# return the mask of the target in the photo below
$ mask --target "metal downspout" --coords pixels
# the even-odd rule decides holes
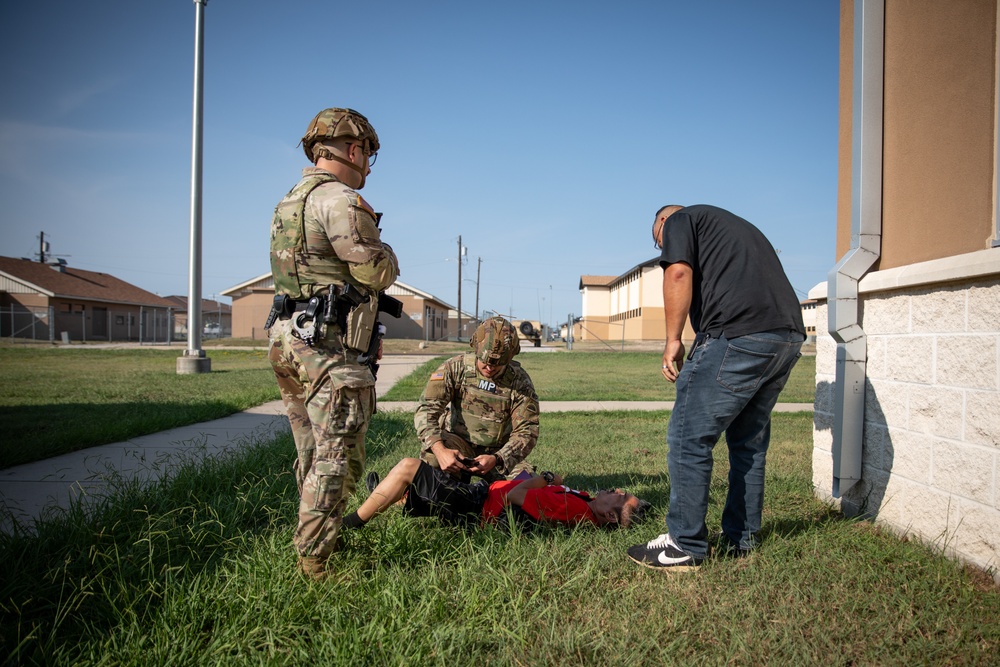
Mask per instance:
[[[828,330],[837,342],[833,435],[833,496],[839,498],[861,480],[864,423],[867,352],[866,335],[860,324],[859,282],[880,257],[882,214],[883,87],[884,61],[884,0],[854,0],[853,102],[852,123],[852,160],[851,249],[828,274]]]

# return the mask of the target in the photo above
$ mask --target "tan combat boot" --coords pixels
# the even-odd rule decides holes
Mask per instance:
[[[316,581],[320,581],[326,578],[328,574],[326,567],[326,558],[310,556],[299,556],[298,561],[298,566],[303,575]]]

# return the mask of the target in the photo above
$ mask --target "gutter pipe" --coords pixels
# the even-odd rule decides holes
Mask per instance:
[[[859,281],[879,259],[882,229],[883,84],[884,80],[884,0],[854,0],[853,63],[851,249],[828,274],[828,331],[837,342],[833,435],[833,497],[840,498],[861,479],[862,466],[867,354],[867,337],[860,323]]]

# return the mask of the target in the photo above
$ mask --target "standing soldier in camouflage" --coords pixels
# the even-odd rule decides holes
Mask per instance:
[[[447,360],[431,376],[420,399],[413,421],[422,444],[422,460],[462,481],[468,481],[472,473],[491,482],[514,477],[529,465],[523,462],[535,446],[538,436],[539,403],[530,377],[513,358],[520,350],[517,332],[511,323],[501,317],[493,317],[480,325],[474,333],[470,345],[473,351]]]
[[[316,166],[304,169],[302,178],[276,207],[270,234],[270,256],[275,289],[274,306],[266,324],[270,337],[269,356],[291,426],[297,452],[294,468],[300,496],[298,524],[294,537],[301,570],[314,579],[324,578],[328,556],[336,550],[344,509],[365,464],[365,435],[375,404],[375,380],[366,360],[377,313],[379,292],[391,285],[398,276],[398,262],[392,248],[380,240],[379,214],[357,193],[364,185],[379,148],[378,137],[366,118],[352,109],[332,108],[323,110],[312,120],[301,143],[307,157]]]

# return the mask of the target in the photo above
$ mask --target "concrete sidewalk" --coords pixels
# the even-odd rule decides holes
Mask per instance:
[[[672,410],[674,406],[673,401],[593,401],[540,401],[540,412],[545,413],[580,411],[645,411]],[[399,401],[397,402],[378,402],[379,410],[384,411],[414,412],[418,403],[414,401]],[[775,406],[773,412],[813,412],[813,403],[784,403]]]
[[[37,462],[0,470],[0,531],[10,533],[15,522],[30,529],[36,521],[69,508],[72,500],[78,499],[86,503],[103,497],[110,482],[114,480],[133,480],[143,483],[158,479],[179,463],[206,456],[211,456],[269,439],[289,429],[282,402],[278,400],[219,419],[134,438],[127,441],[94,447]],[[543,401],[540,406],[542,412],[638,410],[671,410],[673,402],[639,401]],[[436,355],[388,355],[381,360],[375,393],[381,398],[396,382]],[[377,408],[382,411],[414,412],[417,402],[380,402]],[[778,404],[775,412],[812,411],[813,404]]]

